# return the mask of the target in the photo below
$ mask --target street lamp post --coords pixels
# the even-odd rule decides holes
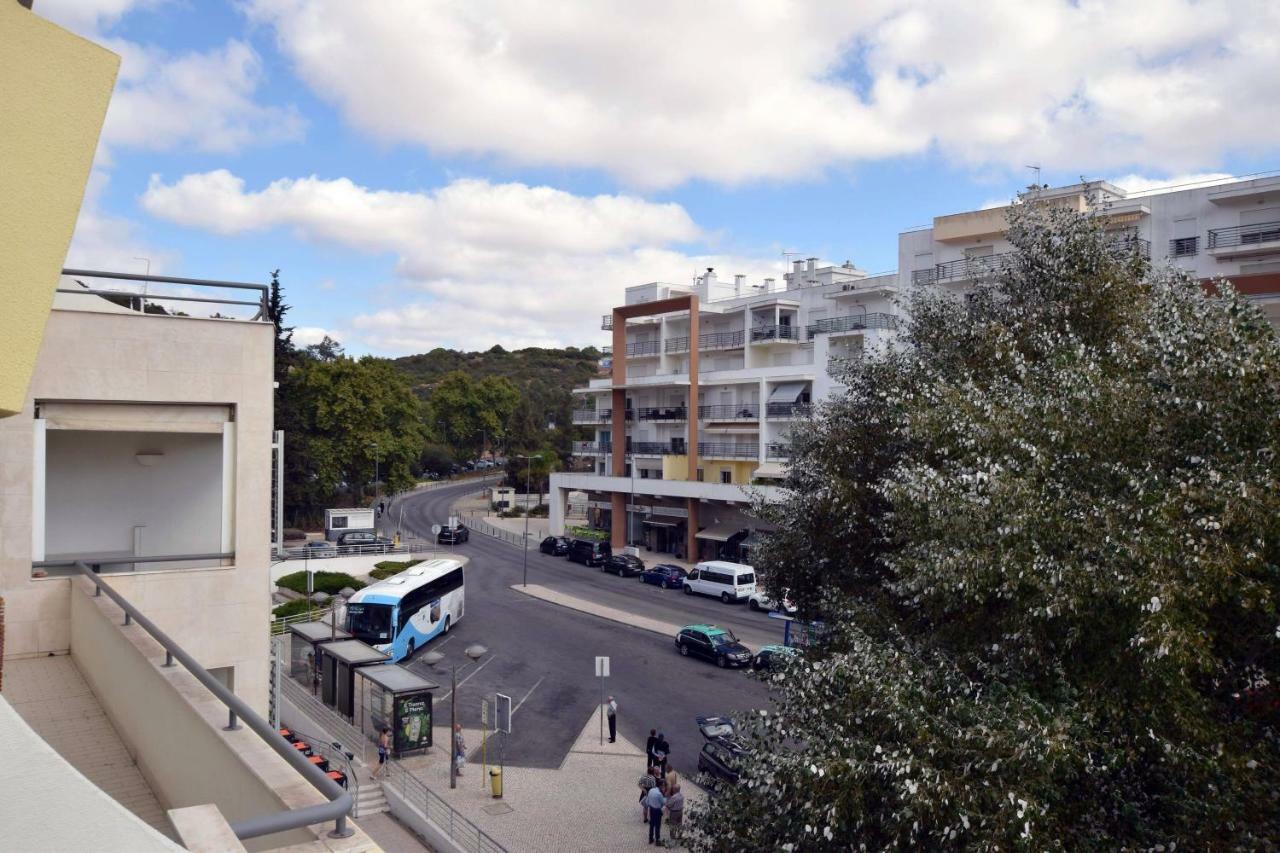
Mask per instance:
[[[527,562],[529,546],[529,502],[531,467],[531,463],[535,456],[517,455],[516,458],[526,460],[526,474],[525,525],[523,547],[523,575],[522,586],[527,587]]]
[[[456,663],[451,669],[451,691],[450,695],[451,705],[449,736],[450,788],[457,788],[457,760],[454,754],[456,723],[457,667]],[[474,644],[464,649],[464,654],[474,662],[488,652],[487,648],[479,644]],[[423,655],[423,660],[432,666],[440,662],[445,656],[435,649]]]
[[[375,477],[374,482],[375,492],[374,499],[377,500],[378,496],[378,484],[380,476],[380,460],[378,450],[378,444],[374,441],[370,446],[374,453],[375,463]]]

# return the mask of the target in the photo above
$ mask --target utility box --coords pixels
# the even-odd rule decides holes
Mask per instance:
[[[327,541],[335,542],[344,534],[352,532],[359,532],[376,533],[375,512],[372,508],[347,508],[343,509],[325,509],[325,537]]]
[[[517,506],[516,491],[513,487],[505,486],[491,488],[491,503],[499,510],[510,510]]]

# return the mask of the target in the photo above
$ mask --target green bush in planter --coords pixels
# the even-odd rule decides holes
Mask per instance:
[[[329,595],[336,595],[345,587],[349,586],[357,590],[363,588],[365,584],[347,573],[318,571],[314,573],[314,591],[324,592]],[[298,571],[283,576],[277,582],[277,586],[305,595],[307,591],[306,571]]]

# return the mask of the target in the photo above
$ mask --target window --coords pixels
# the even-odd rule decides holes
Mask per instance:
[[[640,469],[640,479],[649,479],[650,475],[650,469]]]
[[[720,473],[720,482],[723,484],[728,484],[732,483],[732,471],[728,469],[722,469]]]
[[[696,471],[696,481],[700,482],[704,482],[704,469],[700,467]]]
[[[1198,254],[1198,236],[1176,238],[1170,241],[1170,255],[1175,258],[1181,257],[1194,256]]]
[[[348,517],[344,516],[333,516],[331,520],[331,529],[343,529],[348,527]]]

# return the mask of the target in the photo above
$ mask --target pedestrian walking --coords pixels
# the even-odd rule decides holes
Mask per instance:
[[[463,771],[466,761],[466,748],[463,736],[461,724],[455,724],[453,738],[453,759],[455,763],[457,775],[463,775]]]
[[[646,744],[646,768],[653,767],[656,763],[654,751],[658,738],[656,729],[651,729]]]
[[[377,743],[378,761],[378,766],[371,776],[376,779],[381,777],[385,770],[389,754],[391,742],[390,729],[385,726],[380,732]]]
[[[616,721],[618,706],[613,696],[609,695],[606,710],[609,732],[609,742],[612,743],[616,741]]]
[[[672,839],[678,841],[682,833],[682,828],[684,804],[684,796],[677,782],[672,790],[668,792],[666,803],[669,830],[669,834]]]
[[[640,792],[638,801],[640,805],[642,822],[647,822],[649,817],[648,809],[646,801],[649,792],[658,784],[657,779],[657,769],[650,767],[646,772],[639,780],[638,784]]]
[[[660,788],[655,785],[648,793],[645,800],[649,813],[648,817],[649,827],[648,842],[657,846],[662,846],[661,835],[661,821],[666,800]]]

